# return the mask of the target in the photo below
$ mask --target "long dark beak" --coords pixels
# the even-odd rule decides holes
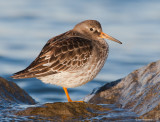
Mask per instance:
[[[105,33],[101,32],[100,37],[103,38],[117,42],[117,43],[121,44],[123,43],[118,40],[112,37]]]

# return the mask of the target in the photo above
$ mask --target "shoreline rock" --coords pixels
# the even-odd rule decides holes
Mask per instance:
[[[61,102],[58,102],[54,103],[47,103],[37,107],[30,107],[24,110],[17,112],[16,115],[21,116],[34,116],[36,117],[37,115],[41,117],[44,117],[52,119],[57,119],[61,120],[61,119],[65,118],[65,120],[79,119],[89,118],[93,117],[98,115],[98,111],[103,110],[101,109],[105,109],[101,107],[103,106],[98,105],[85,103],[67,102],[65,103]],[[109,110],[111,109],[107,109],[105,110]]]
[[[60,102],[55,102],[57,103],[48,103],[41,105],[37,107],[30,107],[24,110],[17,112],[16,115],[24,117],[32,117],[32,119],[37,121],[41,120],[46,121],[46,120],[55,121],[109,121],[128,120],[126,119],[135,120],[137,116],[137,115],[133,113],[126,111],[127,110],[118,109],[113,105],[100,105],[88,103],[69,102],[64,103]],[[116,112],[116,116],[112,116],[115,114]],[[127,112],[127,116],[126,114]]]
[[[5,80],[4,78],[0,77],[0,104],[4,106],[8,104],[14,103],[19,104],[27,104],[31,105],[36,104],[35,100],[30,96],[22,89],[17,85],[13,82]]]
[[[114,103],[121,108],[127,109],[132,112],[134,112],[138,114],[140,118],[151,119],[160,119],[160,92],[160,59],[159,61],[151,63],[139,69],[134,71],[124,78],[119,80],[108,83],[101,87],[99,89],[96,93],[90,95],[92,96],[88,101],[89,103],[104,104],[112,104]]]

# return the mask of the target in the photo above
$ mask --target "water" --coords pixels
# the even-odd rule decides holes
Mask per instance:
[[[70,96],[74,100],[79,100],[91,92],[93,88],[101,86],[107,82],[113,81],[118,79],[124,77],[132,71],[149,63],[160,59],[160,29],[159,31],[160,23],[160,0],[145,0],[137,1],[139,0],[130,1],[124,0],[120,1],[116,0],[102,0],[98,1],[94,0],[90,1],[83,0],[79,1],[45,0],[18,0],[10,1],[0,0],[0,68],[1,66],[0,76],[12,81],[16,82],[19,86],[25,90],[37,101],[41,103],[50,102],[56,102],[58,101],[63,102],[67,100],[62,88],[58,86],[47,84],[45,84],[38,80],[33,78],[30,79],[14,80],[10,78],[12,74],[25,68],[35,59],[48,39],[49,39],[68,30],[73,28],[77,23],[87,19],[95,19],[101,22],[104,32],[118,39],[123,42],[123,46],[107,40],[110,46],[110,53],[105,66],[94,80],[80,87],[69,89]]]

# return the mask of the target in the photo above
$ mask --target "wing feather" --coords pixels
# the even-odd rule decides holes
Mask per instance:
[[[21,78],[38,77],[47,75],[54,74],[64,71],[72,71],[73,69],[77,69],[81,68],[86,64],[87,64],[89,59],[92,54],[92,42],[89,40],[78,37],[74,37],[55,39],[58,37],[55,37],[48,41],[46,45],[44,47],[39,55],[26,69],[19,72],[12,76],[14,78]]]

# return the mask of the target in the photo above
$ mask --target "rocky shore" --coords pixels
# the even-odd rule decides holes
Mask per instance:
[[[160,59],[159,61],[151,63],[139,69],[134,71],[124,78],[106,84],[100,88],[94,93],[93,93],[89,96],[87,96],[91,98],[87,101],[90,103],[100,104],[115,104],[121,108],[126,109],[129,111],[135,112],[139,117],[139,118],[148,119],[160,119],[160,108],[159,110],[160,102]]]
[[[0,105],[1,113],[0,111],[1,116],[0,118],[10,120],[32,121],[33,120],[64,121],[83,120],[87,121],[94,120],[136,120],[136,119],[141,120],[149,119],[154,120],[160,120],[160,59],[159,61],[151,63],[139,69],[134,71],[127,76],[121,79],[106,84],[98,89],[99,90],[94,91],[89,95],[84,98],[85,103],[65,103],[61,102],[53,103],[46,103],[42,105],[40,103],[36,103],[34,99],[30,96],[23,90],[14,83],[6,80],[0,77]],[[116,116],[111,116],[116,114]]]

